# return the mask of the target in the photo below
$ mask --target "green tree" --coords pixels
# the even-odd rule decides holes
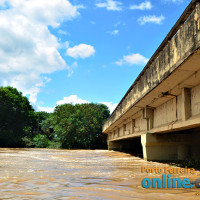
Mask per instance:
[[[106,143],[104,142],[106,141],[105,137],[102,133],[102,126],[105,121],[109,116],[109,111],[107,106],[103,104],[97,104],[91,103],[89,104],[78,104],[74,105],[68,104],[60,105],[55,108],[54,117],[54,124],[55,122],[54,130],[56,135],[60,140],[63,148],[85,148],[89,149],[100,148],[105,148]]]
[[[20,92],[16,89],[12,87],[0,87],[0,146],[3,147],[19,147],[23,146],[23,142],[22,138],[26,136],[30,137],[33,132],[32,131],[32,127],[34,126],[35,122],[35,115],[33,107],[30,104],[27,98],[23,96],[21,92]]]
[[[36,148],[44,148],[48,147],[49,141],[46,135],[43,135],[39,134],[37,135],[33,138],[33,142]]]
[[[46,113],[45,117],[40,121],[42,122],[39,122],[39,126],[41,130],[40,131],[41,134],[45,135],[50,139],[52,139],[54,136],[53,132],[54,128],[54,118],[53,113]]]

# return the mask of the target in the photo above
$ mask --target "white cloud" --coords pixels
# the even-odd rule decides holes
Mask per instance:
[[[73,75],[74,71],[74,69],[78,67],[78,66],[77,62],[73,62],[70,66],[70,69],[68,74],[67,77],[71,77]]]
[[[80,9],[86,9],[87,7],[81,4],[75,6],[77,7],[75,8]]]
[[[55,108],[57,105],[68,104],[74,104],[72,105],[79,104],[90,103],[89,101],[85,100],[84,100],[80,98],[76,95],[71,95],[67,97],[65,97],[61,100],[57,101],[56,105],[53,107],[48,107],[36,106],[37,110],[41,111],[52,112],[53,112]],[[112,113],[114,109],[115,109],[118,104],[116,103],[113,104],[112,102],[98,102],[106,105],[107,105],[111,113]]]
[[[36,106],[37,110],[41,111],[52,112],[53,112],[55,108],[57,105],[68,104],[74,104],[72,105],[78,104],[89,103],[89,101],[81,99],[80,97],[79,99],[77,95],[71,95],[67,97],[63,97],[63,99],[58,101],[57,102],[55,106],[53,107],[48,107]]]
[[[52,113],[54,111],[55,107],[46,107],[38,106],[36,107],[38,111],[44,111],[50,113]]]
[[[119,103],[114,103],[114,104],[111,102],[98,102],[104,104],[107,106],[108,106],[108,107],[110,111],[111,114],[117,106],[118,104]]]
[[[0,2],[2,6],[4,2],[10,6],[5,10],[0,10],[0,81],[0,85],[10,85],[17,88],[22,91],[24,95],[30,95],[30,101],[34,104],[37,99],[37,95],[40,90],[40,87],[44,86],[47,81],[43,75],[51,73],[58,70],[66,69],[70,71],[69,67],[61,56],[58,50],[60,45],[57,38],[49,32],[48,26],[54,27],[58,27],[62,21],[71,20],[79,15],[79,13],[76,6],[71,5],[67,0],[23,0],[5,0]]]
[[[65,0],[50,0],[52,1],[46,0],[41,0],[43,1],[37,0],[7,0],[9,3],[17,13],[18,14],[25,16],[30,20],[33,22],[40,23],[40,24],[48,26],[49,25],[53,27],[58,27],[63,20],[70,20],[79,14],[77,11],[77,7],[76,6],[72,6],[70,2]]]
[[[70,44],[69,41],[65,41],[65,42],[59,44],[60,46],[59,47],[60,49],[64,49],[64,50],[68,49]]]
[[[126,55],[128,56],[123,56],[123,59],[118,60],[120,61],[114,62],[118,65],[121,66],[125,64],[136,65],[144,65],[148,62],[148,58],[147,58],[140,54],[136,53],[137,54]]]
[[[64,31],[60,29],[58,30],[58,34],[63,35],[67,35],[70,34],[66,31]]]
[[[182,0],[170,0],[174,3],[182,3],[184,1]]]
[[[170,2],[177,4],[183,3],[183,0],[163,0],[164,3],[172,3]]]
[[[0,6],[4,9],[6,6],[6,0],[0,0]]]
[[[108,33],[112,34],[110,35],[117,35],[119,32],[119,30],[114,30]]]
[[[143,25],[147,23],[149,23],[162,24],[162,22],[165,18],[165,17],[161,15],[161,16],[150,15],[148,16],[144,16],[139,18],[138,21],[141,25]]]
[[[106,0],[105,2],[101,3],[97,3],[96,6],[100,8],[106,8],[108,10],[119,11],[123,9],[121,7],[122,3],[121,2],[112,0]]]
[[[93,46],[85,44],[80,44],[71,48],[68,48],[67,52],[67,56],[68,55],[74,58],[79,58],[79,57],[83,59],[84,59],[91,56],[95,53],[95,50]]]
[[[132,5],[131,4],[130,9],[135,10],[135,9],[142,10],[150,10],[152,7],[152,5],[150,1],[145,1],[147,2],[142,2],[141,4],[137,5]]]
[[[71,95],[68,97],[64,97],[63,100],[61,100],[57,101],[56,105],[69,104],[74,104],[72,105],[78,104],[89,103],[89,101],[81,99],[80,97],[79,99],[77,95]]]

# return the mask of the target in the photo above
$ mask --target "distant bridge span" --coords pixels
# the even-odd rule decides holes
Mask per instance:
[[[108,148],[111,150],[134,150],[138,151],[140,147],[145,160],[182,160],[193,157],[200,158],[200,0],[193,0],[188,6],[149,61],[143,70],[129,89],[103,127],[103,133],[108,134]]]

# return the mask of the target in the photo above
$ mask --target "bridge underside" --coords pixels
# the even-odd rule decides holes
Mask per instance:
[[[143,157],[146,160],[155,160],[159,161],[174,160],[183,160],[196,159],[200,159],[200,155],[199,151],[200,149],[199,145],[200,139],[200,128],[190,129],[186,130],[167,133],[160,134],[156,133],[151,134],[151,133],[141,135],[141,136],[128,139],[113,141],[108,141],[109,150],[123,151],[131,153],[135,156]]]
[[[144,159],[149,160],[183,160],[189,158],[200,158],[200,149],[199,145],[200,141],[200,5],[198,1],[193,1],[189,7],[183,14],[182,18],[185,19],[179,25],[174,28],[174,32],[166,38],[164,44],[158,49],[134,83],[125,95],[111,116],[103,126],[103,132],[108,135],[108,145],[110,150],[131,150],[137,154],[142,149]]]
[[[108,142],[108,146],[109,150],[113,150],[126,152],[131,153],[136,156],[143,157],[143,152],[141,140],[141,136],[137,137],[136,137],[128,139],[113,141]]]

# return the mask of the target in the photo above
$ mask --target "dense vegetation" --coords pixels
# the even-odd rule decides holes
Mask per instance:
[[[77,105],[68,104],[58,105],[55,109],[53,113],[39,112],[34,111],[27,98],[22,95],[23,94],[16,89],[11,87],[0,87],[0,147],[16,147],[57,148],[70,148],[68,149],[77,148],[91,149],[100,148],[106,148],[106,140],[105,135],[102,134],[102,125],[109,116],[109,111],[107,106],[103,104],[96,104],[92,103],[84,104],[75,104]]]

